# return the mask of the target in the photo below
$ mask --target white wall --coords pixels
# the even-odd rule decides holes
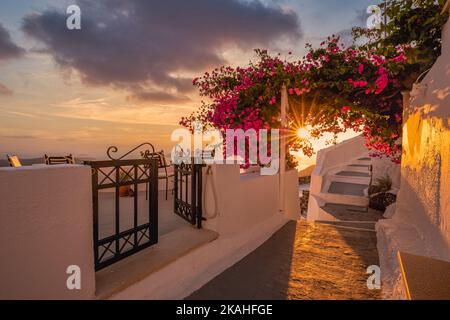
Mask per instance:
[[[397,198],[396,209],[392,219],[381,221],[377,224],[378,247],[384,283],[383,287],[385,297],[403,298],[404,291],[395,254],[398,249],[415,254],[433,257],[450,261],[450,79],[450,23],[447,23],[443,34],[443,50],[441,56],[422,82],[422,90],[413,90],[409,106],[405,106],[404,115],[403,138],[403,152],[401,168],[401,187]]]
[[[57,166],[36,166],[16,168],[0,168],[0,299],[89,299],[94,297],[95,287],[93,252],[93,237],[91,179],[89,167],[70,165],[59,165]],[[67,275],[66,268],[70,265],[78,265],[81,269],[81,290],[68,290],[66,286]]]
[[[376,184],[378,178],[383,178],[387,176],[391,178],[392,184],[392,189],[396,191],[400,188],[401,179],[400,174],[400,165],[394,163],[389,159],[385,157],[381,158],[371,158],[372,168],[372,184]]]
[[[203,180],[204,187],[203,191],[205,195],[206,202],[203,209],[204,215],[208,219],[204,224],[205,228],[213,230],[224,236],[245,232],[248,228],[257,224],[277,214],[279,207],[279,175],[262,176],[259,172],[242,174],[239,173],[239,165],[211,165],[212,175],[208,175],[207,169],[204,169]],[[285,192],[285,216],[289,218],[300,219],[300,214],[298,188],[298,173],[296,170],[286,171]],[[207,217],[214,214],[215,204],[218,206],[218,215],[213,219]],[[212,186],[214,185],[217,197],[217,201],[213,198]]]

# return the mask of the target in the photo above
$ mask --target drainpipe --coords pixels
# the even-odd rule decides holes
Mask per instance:
[[[285,183],[286,149],[286,133],[287,121],[288,99],[287,90],[285,85],[283,85],[281,91],[281,120],[280,143],[280,163],[279,186],[279,213],[284,214],[285,212]]]

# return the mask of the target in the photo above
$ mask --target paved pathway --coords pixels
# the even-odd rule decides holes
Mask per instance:
[[[191,295],[186,299],[380,299],[380,292],[376,290],[368,290],[366,284],[367,277],[366,270],[368,265],[378,264],[378,256],[376,248],[376,237],[374,232],[350,229],[322,224],[302,222],[290,222],[273,235],[270,239],[235,265],[228,269]]]

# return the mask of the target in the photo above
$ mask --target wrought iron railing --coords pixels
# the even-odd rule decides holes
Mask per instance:
[[[174,165],[174,212],[181,217],[193,225],[195,225],[200,229],[202,226],[202,167],[205,165],[199,164],[195,164],[193,160],[190,164],[182,163]]]

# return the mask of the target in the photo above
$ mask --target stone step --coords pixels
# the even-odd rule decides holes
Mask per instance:
[[[369,165],[351,164],[347,165],[342,167],[342,171],[360,172],[366,173],[370,173],[369,166]]]
[[[327,192],[329,193],[347,195],[365,197],[364,190],[369,186],[365,184],[360,184],[343,182],[339,182],[335,181],[337,182],[331,182],[331,183]]]
[[[383,218],[383,212],[375,210],[370,208],[359,206],[342,204],[332,203],[327,203],[320,208],[339,221],[343,221],[347,222],[349,221],[361,223],[362,222],[369,222],[367,221],[375,222]]]
[[[320,220],[314,222],[325,225],[328,225],[339,228],[354,229],[352,230],[370,231],[375,232],[375,222],[369,221],[371,222],[364,222],[344,221],[328,221]]]
[[[362,207],[368,206],[369,202],[369,198],[365,196],[361,196],[347,195],[324,192],[321,192],[318,197],[323,200],[324,203],[335,203],[340,204],[347,205],[364,206]]]
[[[354,160],[350,163],[352,164],[361,165],[367,165],[367,166],[372,164],[371,159],[369,158],[360,158],[356,160]]]
[[[338,173],[333,175],[328,176],[328,180],[331,182],[337,182],[348,183],[365,185],[369,185],[370,181],[370,177],[367,173],[357,172],[346,171],[342,171]]]
[[[370,177],[370,176],[369,172],[350,171],[349,171],[341,171],[335,174],[341,176],[359,177]]]
[[[371,166],[367,164],[363,164],[353,163],[355,164],[351,164],[348,166],[356,167],[360,167],[369,169],[369,166]]]

